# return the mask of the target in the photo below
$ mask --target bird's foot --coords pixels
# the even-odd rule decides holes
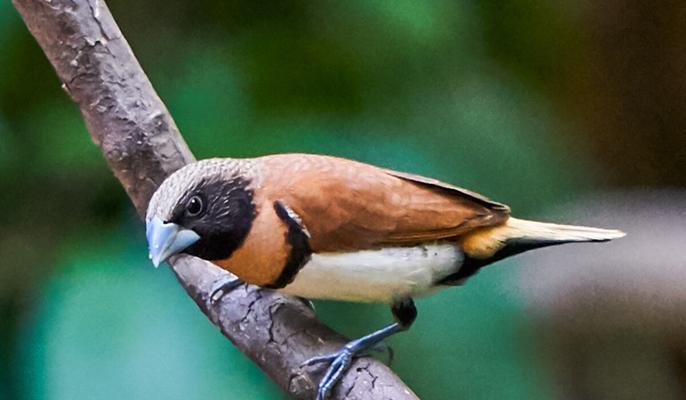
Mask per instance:
[[[330,363],[328,368],[318,387],[317,400],[325,400],[328,394],[335,385],[342,377],[352,363],[353,359],[356,357],[367,355],[368,351],[375,348],[386,338],[404,329],[401,325],[395,323],[356,340],[354,340],[344,345],[342,349],[329,355],[314,357],[304,362],[302,366],[309,366],[320,363],[326,362]]]
[[[397,333],[408,329],[417,314],[411,299],[397,303],[393,308],[394,315],[399,314],[398,318],[400,322],[396,322],[356,340],[349,342],[339,351],[329,355],[314,357],[304,362],[301,366],[309,366],[320,363],[328,362],[329,366],[319,385],[316,400],[325,400],[331,390],[351,365],[354,358],[365,355],[371,350],[377,349],[385,339]]]
[[[353,360],[361,349],[356,348],[356,340],[347,344],[339,351],[328,355],[315,357],[309,359],[303,363],[303,366],[310,366],[321,363],[328,362],[329,366],[319,385],[316,400],[325,400],[331,390],[337,382],[341,379],[343,375],[350,366]]]
[[[220,301],[224,296],[236,288],[244,283],[242,280],[232,275],[226,275],[221,278],[214,283],[211,290],[209,298],[210,305],[214,305]]]
[[[319,386],[316,400],[324,400],[333,387],[342,377],[345,372],[350,366],[354,358],[369,356],[372,351],[385,352],[387,351],[389,355],[389,365],[393,358],[393,352],[392,348],[383,342],[380,342],[367,349],[358,344],[359,341],[354,341],[349,343],[338,352],[323,356],[319,356],[311,358],[305,361],[301,366],[311,366],[317,364],[326,362],[330,363],[326,373],[322,379]],[[360,346],[359,350],[356,346]]]

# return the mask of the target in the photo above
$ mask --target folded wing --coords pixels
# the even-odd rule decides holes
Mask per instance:
[[[316,252],[334,252],[376,248],[391,245],[408,245],[455,237],[477,228],[498,225],[508,220],[509,208],[470,191],[432,179],[385,169],[349,160],[333,157],[299,154],[286,154],[260,158],[261,184],[266,196],[273,201],[281,201],[297,214],[309,233],[312,250]]]

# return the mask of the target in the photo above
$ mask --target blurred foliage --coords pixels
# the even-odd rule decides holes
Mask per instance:
[[[222,338],[187,297],[168,269],[159,274],[146,266],[144,240],[139,234],[134,242],[119,230],[96,238],[99,244],[73,242],[65,245],[63,260],[56,268],[55,278],[41,288],[41,297],[32,316],[26,320],[20,330],[19,361],[21,368],[18,391],[20,397],[31,399],[74,399],[78,398],[121,399],[253,398],[278,396],[278,390],[262,372]]]
[[[252,156],[277,152],[313,152],[337,155],[432,176],[470,188],[512,205],[519,215],[529,216],[556,202],[565,202],[604,182],[602,157],[594,157],[574,109],[566,107],[579,78],[570,68],[591,54],[581,24],[582,7],[524,0],[497,2],[383,0],[327,1],[146,1],[112,0],[109,4],[123,31],[197,157]],[[0,399],[274,398],[280,396],[276,387],[214,330],[180,289],[168,270],[154,272],[147,261],[142,229],[122,191],[89,138],[79,114],[61,90],[51,68],[8,1],[0,3],[0,169],[0,202],[6,210],[0,217]],[[413,330],[390,340],[396,352],[394,368],[422,398],[524,399],[551,398],[551,379],[539,361],[526,316],[507,287],[515,262],[505,262],[480,274],[466,285],[419,301],[419,319]],[[366,333],[391,319],[385,306],[318,302],[321,318],[351,336]]]

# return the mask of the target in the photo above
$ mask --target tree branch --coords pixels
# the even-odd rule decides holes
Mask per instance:
[[[151,195],[166,176],[194,159],[166,108],[155,92],[103,1],[93,0],[12,0],[15,6],[56,71],[64,89],[79,107],[93,140],[100,148],[108,164],[125,189],[139,213],[143,217]],[[295,398],[313,398],[322,372],[319,368],[303,369],[299,367],[305,359],[337,350],[344,344],[345,338],[317,321],[313,313],[301,301],[272,291],[249,287],[231,292],[217,305],[209,306],[208,297],[212,286],[225,272],[204,261],[187,256],[173,258],[171,265],[179,281],[199,307],[227,338],[256,363],[281,387]],[[383,364],[369,357],[357,360],[333,393],[334,398],[361,399],[417,399],[411,390]]]

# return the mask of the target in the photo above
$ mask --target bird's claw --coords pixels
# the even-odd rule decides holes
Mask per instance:
[[[393,352],[390,346],[381,341],[369,347],[364,341],[357,340],[347,344],[339,351],[331,354],[312,357],[302,363],[300,367],[308,367],[317,364],[326,362],[330,363],[325,375],[320,382],[316,400],[325,400],[330,391],[341,378],[345,372],[350,366],[354,358],[368,356],[373,351],[388,351],[389,355],[389,363],[393,358]]]
[[[320,382],[317,393],[316,400],[325,400],[333,387],[342,377],[345,372],[350,366],[356,354],[355,350],[346,345],[339,351],[329,355],[313,357],[305,361],[302,365],[305,366],[309,366],[324,362],[331,362],[324,376]]]
[[[302,297],[298,297],[299,300],[308,308],[312,311],[315,312],[315,306],[313,302],[309,299]]]
[[[244,283],[242,280],[233,276],[225,276],[215,282],[212,287],[209,297],[209,301],[210,305],[214,305],[217,303],[228,293]]]
[[[320,363],[328,361],[329,362],[333,362],[336,356],[336,354],[331,354],[333,355],[319,356],[313,357],[305,361],[301,364],[301,367],[307,367]]]

